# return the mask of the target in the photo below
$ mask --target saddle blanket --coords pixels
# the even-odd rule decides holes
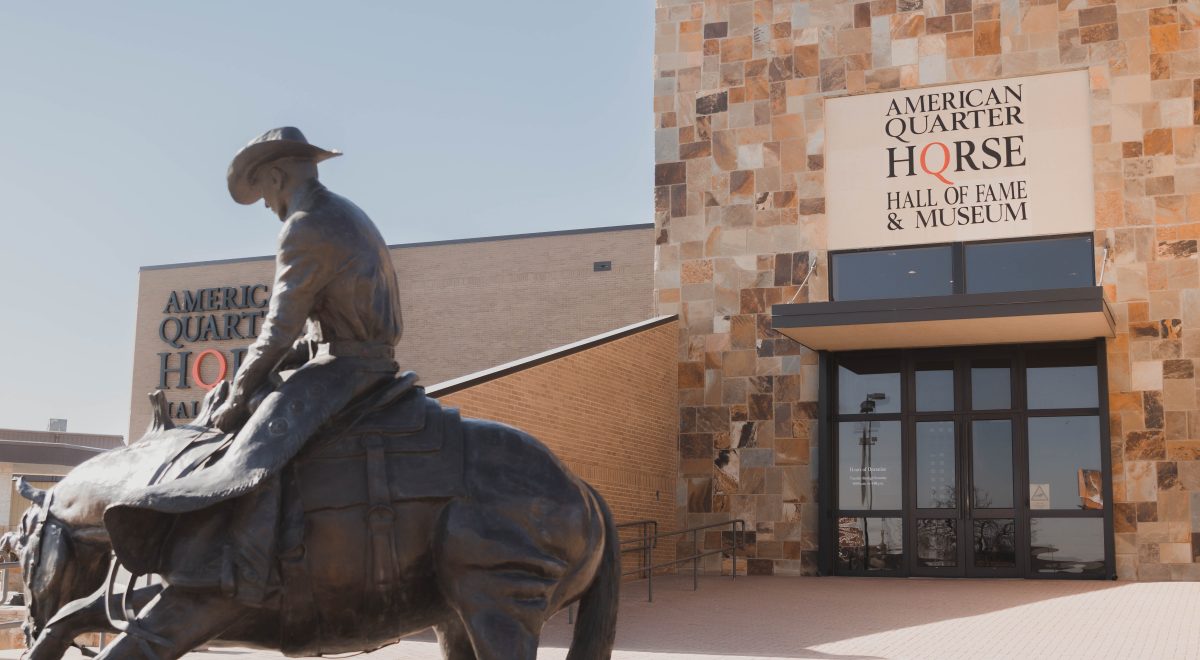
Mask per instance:
[[[370,501],[368,490],[372,470],[367,464],[373,446],[377,448],[377,456],[385,461],[386,486],[390,501],[456,497],[463,493],[463,445],[455,411],[442,409],[437,401],[424,396],[422,388],[418,389],[398,405],[369,415],[340,436],[315,438],[295,460],[295,485],[306,512],[365,504]]]
[[[464,495],[464,437],[457,411],[445,409],[422,394],[364,420],[345,435],[315,440],[283,474],[284,512],[280,543],[282,649],[288,656],[306,656],[374,649],[399,639],[399,626],[436,611],[436,603],[421,600],[436,592],[431,547],[443,508],[454,498]]]

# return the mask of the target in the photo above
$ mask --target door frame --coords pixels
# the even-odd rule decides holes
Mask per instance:
[[[1073,342],[858,351],[845,353],[858,358],[899,358],[901,411],[899,415],[879,415],[878,419],[901,419],[902,493],[903,510],[869,512],[870,517],[902,517],[904,558],[898,571],[838,571],[837,565],[839,513],[852,517],[856,512],[838,510],[838,422],[852,421],[860,415],[837,415],[838,362],[843,354],[819,353],[819,407],[818,465],[820,506],[818,568],[821,574],[885,576],[1022,577],[1037,579],[1115,579],[1115,540],[1113,534],[1113,491],[1105,339],[1082,342]],[[1037,517],[1103,517],[1104,575],[1040,574],[1031,572],[1030,527],[1032,517],[1028,500],[1028,417],[1077,415],[1098,416],[1104,509],[1101,514],[1083,514],[1070,510],[1039,510]],[[1015,526],[1016,564],[1012,569],[975,568],[972,561],[974,512],[965,507],[971,474],[970,429],[973,419],[1012,419],[1014,505],[1010,515],[979,515],[980,518],[1013,518]],[[933,515],[927,517],[956,517],[958,530],[958,566],[948,570],[916,567],[916,519],[920,512],[938,512],[942,510],[916,509],[915,484],[916,423],[920,421],[951,421],[955,422],[956,476],[959,509],[957,515]],[[1094,347],[1099,402],[1097,409],[1027,409],[1025,355],[1031,350]],[[971,360],[989,357],[1010,357],[1010,409],[971,412],[968,372]],[[955,377],[953,411],[915,412],[915,363],[939,359],[953,361]]]
[[[933,577],[965,577],[969,544],[971,540],[966,528],[964,504],[966,493],[962,484],[965,474],[965,462],[962,449],[963,424],[956,413],[931,412],[914,414],[907,421],[907,445],[904,452],[905,468],[905,482],[909,485],[910,498],[906,501],[905,529],[906,537],[912,540],[907,544],[911,550],[908,554],[906,562],[910,576]],[[923,423],[933,423],[948,422],[952,425],[954,454],[955,486],[955,508],[918,508],[917,477],[917,425]],[[917,521],[933,519],[954,520],[956,542],[955,567],[923,567],[917,563]],[[915,379],[915,373],[910,371],[909,375]]]

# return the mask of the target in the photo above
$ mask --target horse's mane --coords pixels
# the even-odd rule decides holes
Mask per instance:
[[[50,499],[50,514],[72,526],[91,527],[103,527],[102,516],[108,504],[131,491],[147,486],[159,467],[189,445],[197,437],[206,433],[213,437],[218,437],[209,426],[182,425],[164,429],[151,429],[135,443],[108,450],[90,458],[74,468],[52,488],[53,495]]]

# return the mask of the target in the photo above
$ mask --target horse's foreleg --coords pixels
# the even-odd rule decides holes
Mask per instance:
[[[104,604],[107,589],[103,587],[91,595],[71,602],[61,608],[47,624],[24,657],[28,660],[56,660],[61,657],[76,637],[82,634],[99,632],[116,633],[107,616]],[[139,609],[151,601],[161,590],[161,586],[155,585],[132,591],[128,599],[132,606]]]
[[[136,621],[131,623],[131,630],[121,634],[97,656],[99,660],[144,658],[148,660],[171,660],[178,658],[217,636],[235,622],[246,616],[246,608],[231,600],[212,593],[184,590],[168,586],[141,611]]]

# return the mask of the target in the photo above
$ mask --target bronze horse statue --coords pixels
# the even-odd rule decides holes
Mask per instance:
[[[57,660],[83,632],[120,633],[99,658],[175,659],[204,644],[278,649],[291,656],[374,650],[432,626],[448,660],[534,660],[544,621],[572,603],[580,603],[568,660],[609,659],[614,641],[620,577],[620,545],[608,506],[590,486],[573,475],[541,442],[519,430],[489,421],[459,418],[416,388],[390,407],[409,411],[376,421],[425,415],[425,435],[402,428],[395,434],[359,419],[349,432],[318,434],[284,472],[285,493],[293,495],[280,526],[278,593],[259,608],[233,600],[221,579],[224,533],[236,508],[225,504],[176,518],[152,533],[163,542],[153,565],[130,570],[158,575],[160,581],[136,589],[136,578],[121,593],[114,586],[124,544],[105,512],[153,479],[165,465],[195,463],[194,457],[215,459],[225,435],[199,424],[172,426],[160,393],[156,393],[155,420],[141,441],[88,459],[47,492],[19,482],[20,493],[32,502],[12,540],[21,557],[25,580],[27,660]],[[384,457],[389,488],[385,507],[364,483],[365,444],[374,448],[374,458]],[[227,388],[210,391],[198,422],[207,419]],[[189,573],[180,566],[212,568]]]

